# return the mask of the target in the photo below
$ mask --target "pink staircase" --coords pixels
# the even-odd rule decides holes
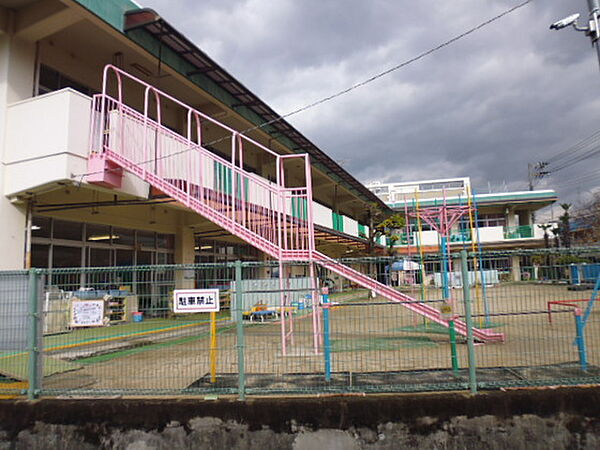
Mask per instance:
[[[108,187],[120,187],[123,169],[135,175],[156,189],[279,261],[309,261],[320,265],[443,326],[449,326],[438,310],[377,281],[316,251],[312,213],[311,167],[308,154],[281,155],[114,66],[107,66],[104,71],[103,93],[94,95],[88,181]],[[273,181],[244,169],[244,159],[258,155],[275,169],[270,175]],[[174,114],[175,109],[186,117],[186,131],[184,136],[163,125],[166,113]],[[286,182],[286,162],[304,165],[304,181]],[[481,342],[502,341],[504,334],[474,328],[474,337]],[[143,105],[143,113],[126,105],[123,92],[126,83],[137,94],[137,98],[127,99],[127,103]],[[230,159],[222,158],[205,147],[226,145],[231,155]],[[455,320],[456,331],[463,336],[468,333],[464,322]],[[209,123],[214,129],[210,140],[203,136],[203,124]],[[115,93],[109,94],[109,77],[112,73],[116,82]],[[282,328],[283,341],[287,339],[287,332]]]
[[[373,291],[380,296],[399,303],[406,308],[438,324],[448,327],[448,321],[442,318],[440,311],[424,303],[375,280],[366,275],[315,250],[313,253],[313,261],[353,282]],[[473,334],[475,339],[482,342],[502,342],[504,339],[504,334],[485,329],[481,329],[473,328]],[[455,319],[454,321],[456,332],[466,337],[467,331],[466,325],[463,321]]]

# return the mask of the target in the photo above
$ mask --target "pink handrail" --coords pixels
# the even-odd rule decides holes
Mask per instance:
[[[138,78],[112,65],[107,65],[104,70],[103,90],[101,95],[95,96],[95,111],[100,110],[100,136],[105,136],[104,142],[99,151],[112,150],[122,154],[118,159],[122,165],[127,158],[126,165],[146,179],[163,179],[181,191],[181,196],[187,205],[201,203],[216,209],[210,216],[215,218],[214,214],[222,215],[238,233],[252,233],[246,237],[251,242],[264,239],[276,247],[275,256],[284,258],[288,255],[300,255],[315,248],[312,221],[312,191],[310,165],[306,155],[280,155],[254,140],[202,113]],[[249,144],[275,158],[276,178],[274,183],[258,175],[244,170],[244,144]],[[231,134],[231,154],[228,160],[204,148],[202,124],[206,121]],[[164,99],[184,109],[186,117],[185,137],[163,126]],[[284,161],[292,158],[304,158],[307,186],[286,188]],[[139,84],[143,89],[143,111],[139,112],[125,104],[124,79]],[[115,76],[117,81],[116,99],[109,94],[109,76]],[[214,174],[205,180],[206,162],[217,164]],[[151,95],[155,99],[156,116],[151,118]],[[180,195],[172,192],[170,186],[162,186],[161,190],[166,189],[179,199]],[[185,158],[180,155],[189,151],[191,156]],[[196,140],[192,133],[196,127]],[[290,201],[294,209],[288,210]],[[118,115],[108,115],[115,110]],[[119,148],[112,146],[118,142]]]

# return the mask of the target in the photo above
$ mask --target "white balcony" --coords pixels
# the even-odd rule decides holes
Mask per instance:
[[[14,196],[26,192],[33,192],[60,182],[80,181],[72,176],[87,173],[88,166],[91,98],[69,88],[11,104],[7,107],[6,136],[3,159],[5,167],[4,196]],[[131,175],[126,175],[120,192],[127,193],[135,196],[144,197],[148,195],[148,185]]]
[[[71,89],[66,89],[41,96],[32,98],[9,105],[7,109],[6,137],[3,161],[6,169],[4,194],[8,196],[40,188],[49,184],[71,179],[72,174],[85,173],[87,166],[88,141],[91,99]]]
[[[527,225],[523,226],[507,227],[501,226],[479,227],[479,240],[482,244],[511,242],[517,240],[536,240],[543,239],[543,231],[536,225]],[[437,231],[421,231],[422,246],[437,246],[439,243],[439,237]],[[471,232],[467,230],[463,232],[453,232],[449,240],[451,244],[467,242],[471,243]],[[408,243],[405,233],[401,233],[399,241],[395,245],[399,247],[405,247]],[[419,240],[419,233],[415,232],[410,234],[410,245],[416,245]]]

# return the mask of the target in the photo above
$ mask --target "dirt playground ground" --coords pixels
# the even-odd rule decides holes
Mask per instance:
[[[474,322],[476,327],[490,327],[505,334],[505,343],[477,344],[475,350],[478,369],[503,367],[521,370],[516,376],[538,378],[580,375],[578,350],[573,344],[576,332],[573,308],[557,305],[553,307],[552,324],[548,312],[548,301],[582,299],[589,299],[591,291],[568,291],[566,286],[519,283],[507,283],[486,289],[485,296],[481,287],[472,290]],[[449,334],[446,329],[425,321],[400,305],[392,304],[381,298],[363,298],[342,301],[330,311],[331,347],[331,370],[335,377],[342,373],[351,385],[358,375],[378,373],[379,377],[364,382],[380,383],[386,380],[386,373],[408,373],[410,382],[419,383],[419,371],[440,370],[447,377],[451,367]],[[79,368],[45,378],[43,389],[110,391],[135,390],[180,391],[193,386],[210,386],[209,337],[205,328],[192,328],[169,339],[139,338],[126,347],[73,361]],[[272,389],[296,387],[304,382],[324,384],[324,358],[321,345],[315,354],[311,315],[298,313],[294,321],[293,344],[289,342],[287,356],[282,356],[280,322],[245,323],[245,369],[249,379],[259,380],[257,385]],[[219,325],[216,387],[231,387],[238,371],[235,324],[224,323]],[[585,330],[590,368],[593,372],[600,364],[600,313],[593,312]],[[459,367],[464,370],[467,366],[467,347],[460,335],[458,341]],[[463,316],[462,290],[453,290],[454,312]],[[428,289],[425,296],[433,306],[441,307],[440,290]],[[415,288],[409,295],[420,298],[420,291]],[[562,366],[566,372],[555,371]]]

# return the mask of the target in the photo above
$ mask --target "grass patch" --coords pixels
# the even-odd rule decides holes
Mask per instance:
[[[49,350],[67,345],[82,344],[92,344],[96,341],[109,338],[111,339],[132,337],[136,335],[144,333],[166,331],[173,328],[182,327],[192,327],[192,326],[209,324],[210,322],[205,315],[198,317],[197,321],[190,320],[189,316],[185,317],[185,320],[175,318],[169,319],[148,319],[141,322],[131,322],[104,327],[100,327],[76,329],[71,332],[57,335],[48,336],[44,338],[44,349]],[[228,318],[229,313],[227,311],[227,317],[222,318]]]
[[[28,365],[29,357],[28,353],[20,353],[16,354],[0,354],[0,374],[4,377],[16,380],[24,380],[28,379]],[[81,369],[81,365],[47,356],[42,356],[43,376],[45,377],[60,373]]]
[[[413,326],[407,326],[396,328],[391,329],[387,331],[394,332],[400,332],[419,333],[430,334],[449,335],[449,331],[448,327],[432,322],[430,323],[420,324]],[[482,326],[479,325],[479,321],[475,319],[474,323],[474,327],[481,329],[491,329],[501,327],[505,325],[504,323],[492,322],[488,325],[483,324]]]
[[[354,352],[359,351],[400,350],[405,348],[428,347],[437,346],[437,344],[428,337],[410,336],[405,336],[401,337],[390,337],[368,338],[342,339],[332,340],[331,347],[331,352]]]
[[[448,328],[436,323],[432,322],[430,323],[420,324],[413,326],[407,326],[391,329],[388,331],[393,332],[405,332],[416,333],[437,334],[441,334],[448,335],[449,333]]]

